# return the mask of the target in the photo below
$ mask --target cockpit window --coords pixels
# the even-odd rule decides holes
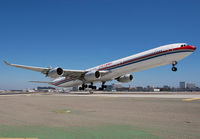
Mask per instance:
[[[182,47],[187,46],[185,45],[187,44],[183,44],[183,45],[180,46]]]

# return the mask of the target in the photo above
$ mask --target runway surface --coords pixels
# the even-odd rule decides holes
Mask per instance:
[[[14,93],[10,92],[12,93],[0,93],[0,96],[16,96],[20,95],[22,96],[26,95],[31,96],[41,96],[45,95],[54,96],[67,96],[86,97],[130,97],[152,98],[198,98],[196,99],[200,98],[200,92],[167,92],[163,93],[153,92],[147,93],[149,92],[136,92],[130,93],[124,92],[116,93],[106,92],[102,93],[96,92],[91,92],[94,94],[92,94],[89,92],[81,92],[63,93],[32,93],[16,92]]]
[[[98,94],[95,92],[91,94],[83,92],[72,93],[74,94],[64,93],[60,94],[56,93],[39,93],[33,94],[9,93],[0,95],[0,138],[6,137],[25,138],[53,139],[57,138],[61,139],[70,138],[90,139],[107,138],[129,139],[136,138],[144,139],[148,138],[155,139],[165,138],[198,139],[200,138],[200,93],[182,93],[178,94],[170,93],[164,93],[160,94],[156,93],[150,93],[122,94],[123,92],[119,94]]]
[[[187,94],[189,95],[182,94],[178,94],[180,95],[174,94],[175,95],[171,94],[170,95],[160,94],[146,94],[142,95],[134,94],[97,94],[85,95],[81,95],[71,94],[69,95],[61,95],[64,96],[79,96],[84,97],[82,96],[93,97],[128,97],[128,98],[132,97],[135,98],[133,97],[138,98],[136,97],[141,98],[200,98],[200,93],[199,95],[193,94]],[[57,96],[59,96],[58,94]]]

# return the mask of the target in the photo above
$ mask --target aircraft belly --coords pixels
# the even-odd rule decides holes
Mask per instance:
[[[163,56],[157,57],[150,59],[142,61],[128,65],[115,70],[116,71],[112,71],[117,74],[118,74],[118,77],[123,75],[139,71],[152,68],[163,65],[167,64],[166,63],[166,57],[164,54]]]
[[[178,61],[183,59],[188,56],[192,54],[192,52],[183,52],[181,53],[177,53],[169,55],[166,55],[166,62],[167,60],[169,64],[171,64],[173,60],[174,61]]]

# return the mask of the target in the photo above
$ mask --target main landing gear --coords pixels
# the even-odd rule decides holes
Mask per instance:
[[[172,71],[176,72],[177,70],[178,69],[174,66],[177,65],[177,61],[173,61],[172,64]]]
[[[98,89],[100,90],[104,90],[107,86],[106,87],[105,82],[102,82],[102,86]]]
[[[98,88],[92,84],[94,83],[89,84],[91,85],[84,84],[83,83],[81,87],[79,87],[79,90],[85,90],[85,88],[90,88],[94,90],[96,90]],[[105,82],[102,82],[102,84],[100,88],[98,89],[102,91],[107,87],[107,85],[106,87]]]
[[[89,87],[85,84],[81,84],[83,85],[80,87],[79,86],[79,90],[85,90],[85,88]]]
[[[93,86],[93,83],[90,83],[92,84],[87,87],[90,88],[94,90],[96,90],[96,86]]]
[[[82,84],[82,86],[78,88],[80,89],[78,90],[85,90],[85,88],[90,88],[94,90],[96,90],[96,86],[95,85],[94,87],[92,82],[91,85],[88,86],[87,84]]]

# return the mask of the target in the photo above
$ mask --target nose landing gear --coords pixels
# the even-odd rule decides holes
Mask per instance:
[[[173,61],[172,64],[172,71],[176,72],[177,70],[178,69],[174,66],[177,65],[177,61]]]
[[[177,70],[177,68],[176,67],[172,67],[172,71],[176,72]]]

